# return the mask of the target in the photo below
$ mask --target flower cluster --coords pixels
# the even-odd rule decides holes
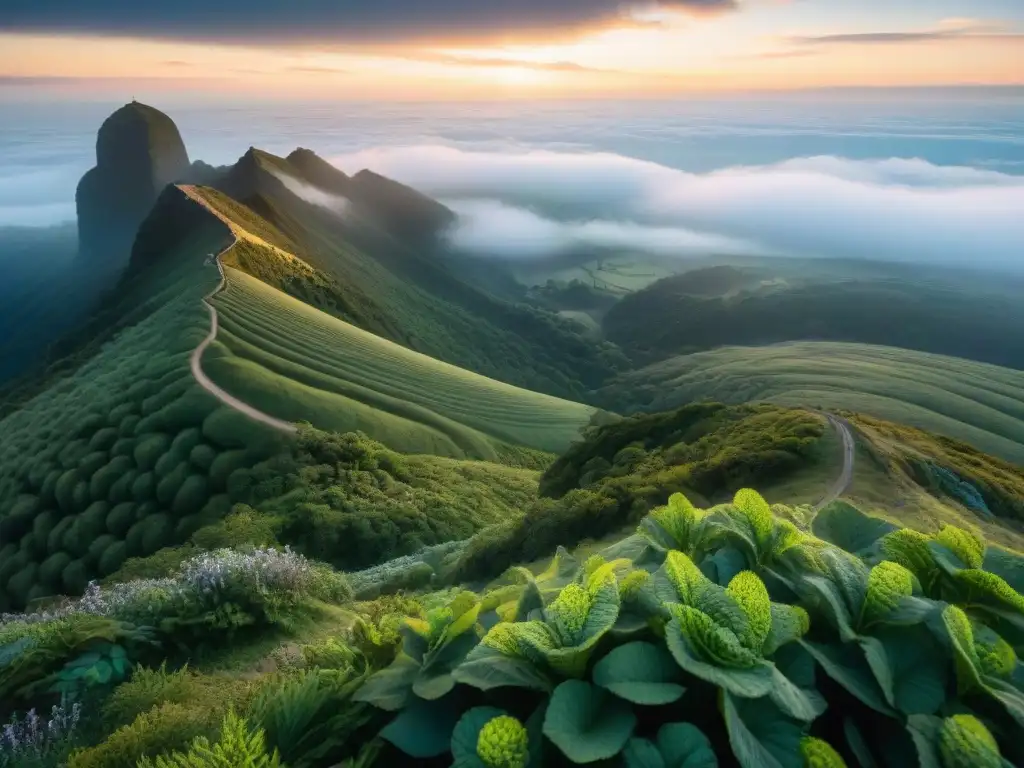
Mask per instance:
[[[267,548],[245,552],[223,549],[201,554],[184,563],[178,573],[171,578],[135,580],[102,588],[94,582],[90,583],[82,597],[50,611],[23,615],[4,614],[3,621],[30,623],[46,622],[81,614],[106,616],[139,623],[161,614],[164,606],[186,602],[196,604],[215,604],[226,599],[244,597],[255,599],[268,595],[289,596],[308,595],[325,599],[343,597],[348,588],[343,577],[287,548],[283,551]]]
[[[75,703],[68,709],[55,705],[48,720],[41,718],[34,709],[29,711],[23,720],[19,720],[16,716],[0,730],[0,764],[3,768],[35,762],[42,762],[48,757],[58,758],[63,750],[67,748],[77,726],[81,715],[81,703]]]

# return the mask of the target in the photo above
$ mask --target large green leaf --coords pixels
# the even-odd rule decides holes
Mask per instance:
[[[784,715],[767,699],[742,699],[725,692],[723,699],[723,712],[733,754],[742,768],[804,768],[804,762],[800,750],[800,742],[804,734],[802,724]]]
[[[944,768],[938,750],[938,740],[942,722],[940,718],[924,715],[913,715],[907,718],[907,728],[916,749],[920,768]]]
[[[873,638],[862,640],[869,663],[883,654],[887,670],[886,677],[890,682],[889,686],[882,686],[888,703],[906,715],[923,714],[935,714],[945,701],[948,678],[947,654],[939,645],[934,636],[922,625],[897,628],[882,628]],[[881,684],[882,678],[875,674]]]
[[[781,648],[803,636],[808,629],[809,617],[801,607],[777,603],[771,603],[771,628],[762,648],[763,654],[767,657],[772,655]]]
[[[860,768],[877,768],[877,764],[874,758],[863,734],[856,724],[850,717],[844,719],[843,726],[845,739],[850,751],[855,757],[859,764]]]
[[[658,705],[667,704],[680,699],[686,690],[678,682],[682,676],[681,671],[670,653],[661,646],[646,642],[632,642],[614,649],[598,662],[593,671],[593,680],[595,684],[630,702],[643,705]]]
[[[1005,680],[988,676],[984,678],[984,689],[1001,704],[1009,715],[1015,720],[1019,727],[1024,728],[1024,693]]]
[[[827,645],[800,640],[800,644],[814,657],[826,674],[842,686],[852,695],[868,706],[885,715],[893,716],[894,712],[887,703],[883,692],[864,656],[863,650],[856,644]]]
[[[570,680],[559,685],[553,693],[544,719],[543,732],[569,759],[576,763],[588,763],[613,757],[621,751],[631,736],[636,723],[636,718],[629,704],[584,681]]]
[[[732,692],[738,696],[752,698],[768,695],[773,684],[773,666],[762,661],[750,668],[736,669],[720,667],[702,661],[689,640],[685,637],[677,620],[673,620],[666,628],[666,644],[676,662],[685,670],[694,676]]]
[[[518,687],[550,692],[554,686],[547,674],[527,659],[509,656],[494,648],[479,644],[471,653],[452,673],[452,678],[457,682],[485,691],[503,687]]]
[[[353,697],[354,701],[362,701],[388,711],[396,711],[406,706],[413,697],[412,687],[420,669],[420,664],[410,657],[400,654],[390,666],[377,672],[367,679]]]
[[[824,698],[814,690],[808,690],[797,686],[776,668],[773,668],[773,686],[769,695],[771,700],[786,714],[798,720],[809,722],[818,717],[825,709],[827,704]]]
[[[623,761],[625,768],[667,768],[666,763],[658,747],[650,740],[639,738],[631,738],[627,743],[622,752]]]
[[[411,757],[418,759],[426,759],[440,756],[449,751],[453,732],[458,718],[456,710],[449,701],[442,700],[430,702],[416,699],[380,732],[380,736]]]
[[[830,581],[822,576],[804,576],[796,584],[803,597],[812,602],[816,610],[815,615],[823,614],[838,631],[842,640],[848,642],[855,640],[858,636],[853,627],[853,618],[838,588]]]
[[[420,698],[431,700],[445,696],[454,686],[455,682],[451,675],[453,668],[466,657],[469,652],[478,645],[479,640],[473,632],[457,635],[450,641],[430,651],[424,656],[422,665],[413,685],[413,693]]]
[[[657,746],[664,760],[666,768],[717,768],[718,762],[708,738],[695,726],[690,723],[670,723],[662,726],[657,733]]]
[[[984,570],[1000,576],[1018,592],[1024,594],[1024,557],[994,546],[989,546],[986,551],[983,566]]]
[[[881,519],[867,515],[855,506],[844,501],[838,500],[832,502],[821,509],[813,519],[811,526],[813,534],[851,553],[860,554],[869,550],[885,535],[897,529],[895,525]]]

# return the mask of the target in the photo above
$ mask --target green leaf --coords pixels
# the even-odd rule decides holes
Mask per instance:
[[[1012,586],[1018,593],[1024,593],[1024,557],[1015,554],[995,546],[990,546],[986,551],[983,563],[983,569],[999,576]]]
[[[418,759],[425,759],[437,757],[449,751],[453,733],[457,720],[457,713],[450,702],[414,700],[412,704],[406,708],[380,732],[380,736],[411,757]]]
[[[554,687],[549,677],[529,660],[509,656],[494,648],[480,645],[453,671],[452,678],[456,681],[484,691],[505,687],[518,687],[550,692]]]
[[[1020,727],[1024,728],[1024,693],[1019,690],[1008,681],[988,676],[984,680],[984,689],[999,702]]]
[[[390,666],[370,676],[352,698],[356,701],[366,702],[386,711],[396,711],[406,706],[413,697],[412,688],[421,666],[411,657],[400,654]]]
[[[773,686],[769,694],[771,701],[775,703],[781,711],[798,720],[809,722],[816,718],[825,711],[827,704],[824,698],[814,690],[806,690],[797,686],[777,669],[773,667]]]
[[[649,740],[640,738],[630,738],[623,750],[622,755],[625,768],[668,768],[668,767],[657,746]]]
[[[800,741],[803,736],[803,729],[800,723],[785,716],[766,699],[739,699],[726,692],[723,697],[723,712],[733,754],[742,768],[804,768],[800,748]]]
[[[685,688],[677,682],[682,675],[671,654],[662,647],[648,642],[633,642],[614,649],[596,664],[593,671],[593,680],[595,684],[630,702],[643,705],[661,705],[676,701],[684,694]]]
[[[477,754],[477,746],[480,733],[484,726],[493,719],[508,714],[504,711],[493,707],[476,707],[467,711],[457,722],[451,737],[451,750],[454,760],[454,766],[461,768],[487,768]]]
[[[413,693],[421,698],[430,700],[437,699],[445,695],[453,688],[455,683],[451,675],[453,667],[464,659],[469,652],[478,645],[479,640],[472,632],[457,636],[449,642],[427,653],[420,670],[413,684]]]
[[[718,762],[708,738],[695,726],[689,723],[670,723],[662,726],[657,733],[657,744],[667,768],[717,768]]]
[[[891,532],[897,530],[897,526],[886,521],[866,514],[855,506],[844,501],[833,501],[818,512],[810,525],[814,535],[831,543],[850,553],[859,554],[870,550],[882,537]]]
[[[839,631],[840,637],[845,643],[855,640],[858,635],[854,630],[852,616],[838,588],[828,579],[818,576],[805,576],[798,583],[807,598],[813,601],[818,611],[825,614],[833,626]]]
[[[111,665],[108,661],[103,660],[96,664],[91,672],[90,677],[94,680],[96,684],[103,685],[109,682],[113,675],[113,669]]]
[[[862,649],[855,644],[827,645],[800,640],[800,644],[815,658],[826,674],[842,686],[852,695],[868,706],[885,715],[893,716],[894,712],[887,703],[882,690],[864,656]]]
[[[875,640],[884,652],[892,680],[892,698],[888,703],[906,715],[923,714],[935,714],[945,701],[948,680],[947,669],[947,655],[935,638],[922,624],[900,628],[885,628],[878,631]]]
[[[770,608],[771,612],[771,627],[762,649],[764,656],[771,656],[784,646],[802,637],[809,628],[809,618],[806,612],[802,607],[776,603],[772,603]]]
[[[911,715],[907,720],[907,729],[912,739],[917,752],[920,768],[943,768],[938,749],[938,742],[942,721],[936,717],[924,715]]]
[[[850,718],[845,718],[843,724],[845,738],[851,752],[857,760],[861,768],[877,768],[877,764],[874,759],[863,735],[854,721]]]
[[[629,704],[584,681],[570,680],[559,685],[553,693],[544,720],[543,733],[574,763],[588,763],[613,757],[622,750],[632,733],[636,723],[636,718]]]
[[[677,620],[673,620],[666,628],[666,644],[676,662],[685,670],[694,676],[732,692],[741,697],[754,698],[767,695],[771,690],[773,683],[773,666],[762,661],[750,668],[742,669],[723,668],[706,663],[699,658],[690,642],[683,634]]]

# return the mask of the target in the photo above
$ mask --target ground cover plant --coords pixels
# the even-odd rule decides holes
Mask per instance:
[[[228,288],[214,300],[221,317],[220,345],[204,359],[204,368],[219,385],[266,412],[293,421],[304,420],[335,431],[362,431],[401,451],[490,459],[498,457],[492,440],[557,452],[566,448],[595,414],[594,408],[517,388],[458,368],[414,352],[337,319],[284,294],[239,271],[227,269]]]
[[[764,401],[781,405],[852,411],[911,426],[963,441],[985,452],[1020,465],[1024,459],[1024,372],[982,363],[892,347],[810,341],[755,347],[729,347],[671,358],[620,377],[599,393],[598,403],[617,412],[661,411],[706,398],[728,403]]]

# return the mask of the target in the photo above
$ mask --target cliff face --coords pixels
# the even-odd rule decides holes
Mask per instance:
[[[119,272],[127,263],[136,231],[167,184],[184,179],[189,173],[189,159],[178,129],[168,115],[135,101],[112,113],[99,129],[96,148],[97,164],[83,176],[78,186],[76,197],[79,231],[79,257],[91,270]]]
[[[422,242],[432,240],[455,220],[455,215],[449,208],[416,190],[368,170],[362,170],[350,179],[348,197],[368,210],[390,232],[405,240]]]

